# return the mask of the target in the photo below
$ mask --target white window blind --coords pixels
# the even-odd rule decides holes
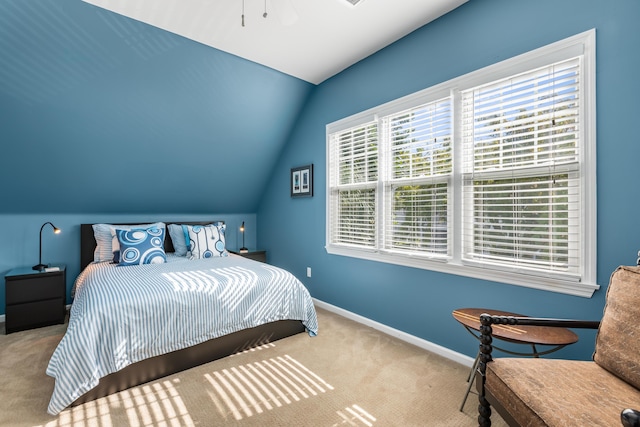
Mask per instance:
[[[449,183],[452,172],[452,100],[448,98],[426,104],[386,117],[383,121],[386,132],[384,139],[389,144],[386,151],[390,153],[390,162],[384,188],[386,201],[385,250],[404,252],[420,256],[447,256],[450,252],[448,234],[449,202]]]
[[[579,252],[580,224],[580,92],[580,58],[575,58],[470,90],[462,92],[464,164],[464,190],[465,218],[463,259],[482,263],[486,267],[524,269],[570,275],[579,278],[581,257]]]
[[[596,258],[595,65],[595,29],[569,38],[423,90],[327,125],[327,251],[333,254],[350,256],[589,297],[597,287]]]
[[[333,149],[330,153],[330,162],[335,173],[330,176],[331,208],[333,213],[330,228],[332,239],[336,244],[352,245],[372,248],[376,246],[376,188],[378,176],[378,134],[376,121],[352,128],[331,136]]]

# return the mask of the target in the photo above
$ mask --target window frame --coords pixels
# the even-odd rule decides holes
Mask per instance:
[[[326,250],[330,254],[352,257],[424,269],[514,285],[585,297],[590,297],[600,287],[597,283],[597,230],[596,172],[596,135],[595,28],[568,38],[486,67],[326,125],[327,175],[326,210]],[[467,262],[462,259],[464,223],[463,218],[462,132],[461,92],[475,87],[572,58],[581,55],[581,100],[580,153],[579,158],[582,222],[580,228],[580,249],[582,258],[579,279],[572,279],[539,271],[518,271],[514,269],[489,269],[481,263]],[[442,259],[388,251],[381,246],[386,210],[383,200],[383,179],[378,177],[376,215],[378,249],[368,249],[331,243],[332,208],[331,197],[331,134],[373,121],[378,121],[380,131],[384,117],[427,103],[451,96],[453,105],[453,172],[450,178],[450,197],[447,203],[449,212],[447,224],[451,249],[450,258]]]

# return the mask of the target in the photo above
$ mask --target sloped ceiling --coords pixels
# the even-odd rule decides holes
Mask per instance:
[[[347,0],[83,0],[93,4],[172,32],[269,67],[312,83],[318,84],[355,63],[468,1],[462,0],[363,0],[354,5]]]
[[[95,7],[80,0],[1,0],[0,5],[0,198],[0,212],[98,212],[148,213],[251,212],[255,210],[263,188],[293,124],[313,86],[307,82],[132,19]]]

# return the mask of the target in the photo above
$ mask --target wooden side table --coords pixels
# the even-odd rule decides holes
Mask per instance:
[[[517,352],[500,348],[493,344],[493,348],[512,355],[536,357],[551,353],[578,341],[578,336],[571,330],[564,328],[533,326],[492,325],[492,337],[508,342],[532,346],[530,352]],[[479,316],[485,314],[504,316],[529,317],[524,315],[510,312],[480,308],[461,308],[453,311],[453,317],[464,326],[469,333],[479,340],[480,336],[479,330],[481,326]],[[479,361],[480,351],[478,352],[467,380],[469,384],[459,411],[462,411],[475,379],[475,373]],[[548,346],[552,347],[543,351],[539,351],[537,346]]]
[[[53,265],[59,270],[53,271],[38,271],[28,267],[17,268],[10,271],[5,275],[5,294],[6,298],[5,327],[5,334],[39,327],[64,323],[66,314],[66,265]]]

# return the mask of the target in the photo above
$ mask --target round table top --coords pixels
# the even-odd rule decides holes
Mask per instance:
[[[558,327],[536,326],[508,325],[492,325],[492,336],[507,341],[525,344],[556,345],[565,345],[572,344],[578,341],[578,336],[572,331],[566,328]],[[479,331],[481,325],[479,319],[480,315],[486,313],[492,315],[523,317],[529,317],[525,315],[504,311],[481,308],[463,308],[454,310],[452,314],[455,319],[466,327],[474,330]]]

